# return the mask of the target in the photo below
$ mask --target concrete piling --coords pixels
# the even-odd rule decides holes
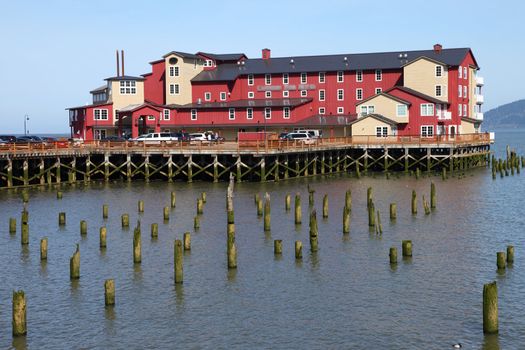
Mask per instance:
[[[185,251],[190,251],[191,249],[191,236],[190,232],[185,232],[183,235],[183,246]]]
[[[40,259],[43,260],[47,260],[48,241],[48,239],[47,237],[43,237],[40,241]]]
[[[103,219],[107,219],[109,215],[109,206],[106,204],[104,204],[102,208],[102,213]]]
[[[405,257],[412,257],[412,241],[410,240],[403,240],[402,243],[402,256]]]
[[[157,238],[158,236],[158,224],[156,223],[152,223],[151,226],[151,238]]]
[[[301,224],[302,220],[302,216],[301,201],[300,193],[296,193],[295,198],[295,223],[296,225]]]
[[[508,246],[507,247],[507,251],[506,258],[507,264],[513,264],[514,260],[514,246],[510,245]]]
[[[66,225],[66,213],[64,212],[60,212],[59,215],[58,222],[59,220],[59,225],[62,226]]]
[[[390,264],[397,264],[397,248],[395,247],[391,247],[389,252],[389,256]]]
[[[285,199],[285,210],[288,211],[291,209],[291,196],[290,194],[286,194]]]
[[[9,220],[9,233],[16,233],[16,218],[11,217]]]
[[[70,259],[70,279],[72,280],[81,278],[80,277],[80,257],[79,244],[76,245],[76,250],[75,252]]]
[[[270,196],[267,192],[265,195],[264,215],[264,231],[271,231],[271,211]]]
[[[310,214],[310,219],[309,223],[310,231],[309,229],[310,243],[310,248],[311,252],[317,252],[318,250],[318,228],[316,215],[316,211],[317,210],[313,209]]]
[[[99,248],[101,248],[102,249],[107,247],[107,228],[104,226],[99,228]]]
[[[295,258],[298,259],[302,259],[302,242],[300,241],[295,241]]]
[[[26,303],[25,294],[23,290],[13,291],[12,302],[12,332],[13,336],[22,336],[27,334],[26,309]]]
[[[163,217],[164,221],[169,221],[170,213],[170,208],[168,207],[164,207],[163,212]]]
[[[122,214],[121,219],[121,224],[123,228],[125,228],[129,227],[129,214]]]
[[[390,203],[390,219],[393,221],[397,219],[397,204],[395,203]]]
[[[323,197],[323,210],[322,212],[323,218],[328,218],[329,209],[328,196],[326,193]]]
[[[274,240],[274,253],[275,255],[279,255],[282,254],[282,240],[278,239],[280,240]]]
[[[115,304],[115,284],[114,279],[108,279],[104,281],[105,299],[105,306],[111,306]]]
[[[505,252],[497,252],[497,268],[500,270],[502,270],[506,268],[506,256]]]
[[[183,283],[183,248],[181,240],[175,240],[174,245],[174,255],[175,283],[178,284]]]
[[[498,333],[499,328],[498,321],[498,297],[497,286],[496,281],[488,284],[484,284],[483,289],[483,332],[487,334],[493,334]]]
[[[81,220],[80,223],[80,234],[82,235],[86,235],[87,233],[87,222],[85,220]]]
[[[134,230],[133,241],[133,260],[135,264],[141,263],[141,235],[140,222],[139,222]]]

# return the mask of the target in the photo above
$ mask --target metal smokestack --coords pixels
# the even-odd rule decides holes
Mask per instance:
[[[117,75],[117,77],[120,76],[120,68],[119,57],[118,48],[116,51],[116,65],[117,71],[116,69]]]
[[[121,61],[122,67],[122,76],[124,76],[125,75],[124,68],[125,67],[124,62],[124,50],[121,50],[121,59],[122,63]]]

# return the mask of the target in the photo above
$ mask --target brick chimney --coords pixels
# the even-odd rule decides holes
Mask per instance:
[[[442,51],[442,45],[440,44],[435,44],[433,47],[435,53],[438,54]]]
[[[263,48],[265,49],[262,49],[262,59],[265,60],[269,60],[271,57],[271,50],[267,48]]]

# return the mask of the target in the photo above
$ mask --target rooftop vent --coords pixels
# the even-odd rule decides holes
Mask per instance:
[[[439,44],[435,44],[433,47],[435,53],[437,54],[441,53],[442,49],[442,45],[438,43]]]
[[[294,64],[294,59],[292,59],[294,58],[290,59],[290,64]]]
[[[271,57],[271,50],[267,48],[263,48],[265,49],[262,49],[262,59],[265,60],[269,60]]]

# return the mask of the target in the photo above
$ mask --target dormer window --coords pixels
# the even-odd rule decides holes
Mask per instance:
[[[131,94],[132,95],[136,94],[136,81],[132,80],[121,80],[120,83],[120,94],[123,95],[127,95]]]
[[[215,65],[213,60],[210,60],[208,59],[204,61],[204,65],[202,66],[207,67],[214,67]]]

